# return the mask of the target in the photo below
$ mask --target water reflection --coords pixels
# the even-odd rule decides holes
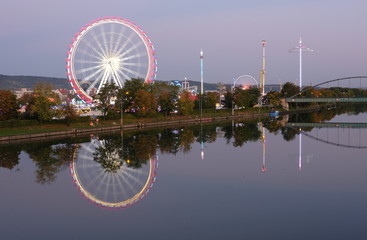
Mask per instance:
[[[113,208],[124,208],[133,205],[144,197],[152,187],[155,181],[158,164],[158,159],[155,155],[143,162],[139,162],[134,159],[124,158],[123,154],[124,150],[123,145],[123,141],[116,141],[116,139],[100,139],[97,137],[92,137],[90,142],[78,144],[75,149],[70,167],[73,179],[78,188],[83,195],[92,202],[104,207]]]
[[[62,141],[37,142],[0,147],[0,167],[13,171],[19,170],[20,154],[23,153],[27,154],[34,164],[36,169],[36,182],[42,184],[55,182],[59,172],[70,167],[73,179],[80,192],[88,199],[101,206],[112,208],[124,208],[132,205],[147,195],[156,178],[159,154],[175,155],[180,152],[186,153],[190,152],[195,144],[200,146],[200,155],[196,153],[197,158],[210,160],[204,153],[206,147],[219,139],[225,139],[226,144],[236,147],[243,147],[250,142],[259,142],[263,149],[258,153],[261,160],[261,172],[268,173],[266,158],[267,147],[277,144],[266,140],[279,133],[285,141],[293,141],[298,140],[298,157],[292,158],[298,160],[298,169],[301,170],[303,161],[302,146],[306,138],[339,147],[362,148],[367,148],[367,134],[364,125],[352,125],[358,127],[348,128],[335,127],[331,128],[307,124],[327,122],[339,114],[350,113],[356,114],[366,110],[367,106],[351,109],[347,107],[317,113],[293,115],[279,119],[267,119],[247,121],[219,122],[211,124],[202,124],[195,126],[160,129],[136,132],[125,132],[123,136],[119,135],[104,135],[81,139],[69,139]],[[292,123],[300,124],[292,126]]]

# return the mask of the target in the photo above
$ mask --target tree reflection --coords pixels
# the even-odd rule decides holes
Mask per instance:
[[[19,163],[20,158],[19,157],[21,150],[16,147],[9,151],[8,146],[6,146],[0,148],[0,167],[10,169],[8,170],[12,170],[15,166],[17,166]]]
[[[37,168],[36,173],[36,181],[41,184],[53,182],[56,180],[56,175],[63,167],[68,165],[71,159],[75,146],[69,143],[65,144],[52,145],[48,143],[37,143],[27,147],[27,152],[32,160],[35,162]]]
[[[261,136],[261,132],[259,130],[257,126],[257,123],[238,123],[236,127],[234,128],[233,137],[234,138],[233,142],[233,146],[236,147],[241,147],[246,143],[249,141],[254,141],[254,142],[259,140]]]
[[[96,148],[94,154],[93,152],[94,161],[95,161],[101,164],[102,168],[107,172],[117,172],[117,170],[119,170],[123,163],[123,159],[121,145],[121,141],[113,141],[116,139],[106,139],[101,141],[101,146],[100,146]]]

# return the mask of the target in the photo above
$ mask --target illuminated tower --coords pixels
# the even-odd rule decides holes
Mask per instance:
[[[262,150],[262,167],[261,171],[264,173],[265,173],[267,169],[266,168],[266,139],[265,130],[263,125],[260,121],[259,125],[261,134]]]
[[[203,56],[204,58],[203,54],[203,50],[200,51],[200,55],[201,71],[201,87],[200,102],[200,118],[202,118],[202,97],[204,92],[203,85]]]
[[[314,50],[310,48],[308,48],[302,45],[302,42],[301,37],[299,41],[299,46],[296,47],[289,50],[289,52],[299,52],[299,82],[300,92],[302,89],[302,52],[313,52]]]
[[[203,89],[203,56],[204,58],[203,54],[203,50],[200,51],[200,55],[201,71],[201,94],[202,96],[204,92]]]
[[[300,135],[299,133],[299,161],[298,163],[299,171],[303,170],[302,169],[302,130],[300,127],[299,131]]]
[[[263,97],[265,94],[265,77],[266,73],[265,66],[265,51],[266,41],[264,40],[262,40],[262,46],[263,50],[262,57],[262,68],[260,72],[260,91]]]

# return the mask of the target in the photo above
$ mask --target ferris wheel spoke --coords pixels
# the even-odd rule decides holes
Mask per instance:
[[[92,61],[90,60],[95,59],[98,60],[95,62],[101,62],[101,58],[102,59],[100,55],[96,52],[98,54],[93,54],[94,51],[90,51],[83,49],[85,50],[80,50],[78,51],[78,55],[80,55],[80,58],[76,58],[75,61],[76,63],[80,61],[89,61],[87,60]],[[84,59],[87,57],[88,57],[88,60]]]
[[[103,191],[103,185],[105,184],[106,180],[109,176],[109,174],[107,174],[103,171],[101,171],[102,175],[100,176],[102,177],[97,179],[95,178],[96,181],[92,181],[94,182],[93,186],[92,184],[87,184],[89,185],[88,188],[93,188],[93,187],[95,188],[97,192],[101,192],[101,188]],[[98,183],[97,181],[98,179]]]
[[[104,25],[103,24],[100,26],[101,30],[102,41],[103,45],[102,43],[101,45],[103,49],[102,51],[105,53],[105,56],[109,56],[108,42],[106,37],[108,34],[105,29]]]
[[[104,73],[104,72],[101,71],[94,79],[95,80],[88,79],[90,80],[83,80],[79,82],[82,84],[88,83],[90,84],[87,90],[88,91],[89,91],[94,88],[97,83],[99,83],[99,82],[101,79]]]
[[[86,37],[83,41],[83,44],[88,48],[81,50],[80,51],[80,52],[88,56],[99,59],[103,59],[104,58],[103,51],[102,53],[101,49],[97,49],[95,46],[97,45],[95,44],[94,44],[87,38]],[[94,37],[90,40],[95,40]],[[96,55],[91,53],[95,52],[94,53],[98,54]],[[95,41],[97,44],[98,46],[98,43],[99,42]]]
[[[95,61],[83,59],[77,59],[73,62],[80,64],[97,64],[101,65],[101,61]]]
[[[92,70],[101,69],[102,69],[103,65],[100,64],[100,65],[93,66],[79,69],[75,71],[76,74],[79,75],[77,74],[81,74],[85,75],[83,74]]]
[[[147,55],[146,53],[136,53],[138,54],[131,55],[127,57],[124,57],[120,56],[122,61],[130,60],[133,59],[138,58],[138,59],[144,56],[148,56]]]
[[[145,184],[141,181],[142,180],[136,177],[136,176],[131,173],[133,172],[127,172],[126,170],[125,175],[125,176],[131,180],[132,180],[137,183],[141,185]]]
[[[129,195],[128,194],[125,187],[126,183],[126,180],[123,175],[123,171],[127,168],[124,168],[122,172],[120,173],[122,174],[118,174],[117,177],[118,182],[119,182],[118,186],[120,190],[123,194],[125,197]]]
[[[123,176],[122,174],[123,181],[127,184],[125,184],[128,188],[130,191],[135,193],[136,191],[136,190],[129,180],[126,178],[126,174],[124,174]]]
[[[116,84],[119,88],[120,88],[124,87],[122,85],[123,82],[122,79],[121,79],[119,74],[117,73],[117,69],[112,69],[114,78],[113,79]]]
[[[98,35],[97,37],[96,32],[92,31],[90,31],[92,36],[92,40],[95,42],[99,49],[92,47],[101,57],[102,59],[106,57],[107,55],[107,54],[104,48],[103,49],[102,41],[100,41]]]
[[[114,30],[115,28],[115,24],[111,24],[110,32],[109,47],[109,53],[110,55],[114,53],[113,52],[114,45],[117,45],[118,42],[114,41],[114,34],[115,34]]]
[[[83,76],[85,77],[81,79],[80,82],[82,84],[90,82],[92,78],[93,78],[98,75],[98,78],[95,79],[97,80],[104,74],[103,70],[105,70],[101,68],[97,70],[98,71],[93,72],[87,76]]]
[[[135,76],[142,77],[142,73],[129,69],[124,67],[123,70]]]
[[[130,78],[127,74],[120,69],[117,69],[118,73],[120,73],[120,75],[121,75],[126,79],[124,80],[129,80]]]
[[[141,63],[127,62],[129,63],[124,63],[124,66],[127,66],[138,67],[138,68],[143,66],[143,64]]]
[[[137,44],[133,44],[133,46],[132,46],[125,51],[121,53],[122,52],[119,52],[119,56],[120,54],[122,58],[123,57],[127,55],[128,54],[130,54],[130,52],[136,49],[138,49],[142,44],[143,46],[143,42],[138,42]]]
[[[98,80],[102,77],[103,73],[101,71],[100,75],[96,78],[97,79],[93,81],[91,85],[90,83],[90,85],[86,90],[86,92],[90,92],[91,90],[95,88],[95,87],[99,82],[101,80]]]
[[[85,188],[89,188],[97,186],[97,183],[101,184],[104,181],[102,181],[106,176],[105,172],[104,171],[100,171],[97,175],[92,176],[92,179],[89,173],[88,175],[90,180],[86,183],[85,184]],[[85,173],[87,173],[86,171]]]
[[[98,94],[101,88],[107,83],[109,78],[110,78],[110,71],[106,70],[105,70],[99,85],[97,89],[97,94]]]
[[[133,30],[127,38],[126,36],[126,39],[124,43],[122,43],[124,44],[120,46],[115,53],[117,55],[121,55],[121,53],[125,50],[129,43],[133,44],[132,38],[133,40],[135,33]]]
[[[119,44],[125,36],[124,33],[125,35],[126,28],[123,28],[121,32],[118,33],[118,39],[117,37],[115,46],[112,51],[113,53],[117,53],[118,51],[118,47],[120,46]]]

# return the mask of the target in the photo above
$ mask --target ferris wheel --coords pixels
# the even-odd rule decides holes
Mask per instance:
[[[113,83],[121,89],[125,81],[134,78],[143,79],[146,83],[150,83],[155,79],[157,70],[157,63],[154,48],[151,41],[143,30],[133,23],[126,19],[115,17],[106,17],[97,19],[89,23],[78,32],[72,40],[67,55],[67,75],[72,88],[79,97],[84,101],[88,103],[92,103],[92,96],[98,93],[103,86],[108,83]]]

